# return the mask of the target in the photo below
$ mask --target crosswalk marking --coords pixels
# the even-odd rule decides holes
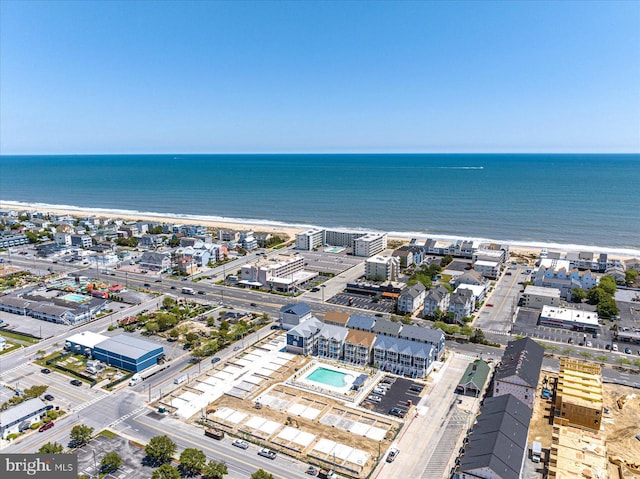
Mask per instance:
[[[119,418],[108,425],[107,427],[111,428],[124,421],[130,417],[139,413],[145,410],[146,409],[146,405],[144,405]]]

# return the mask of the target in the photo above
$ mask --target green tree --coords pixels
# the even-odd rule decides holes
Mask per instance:
[[[637,279],[639,274],[640,274],[637,270],[631,269],[629,269],[625,271],[625,281],[627,285],[632,285]]]
[[[609,275],[605,275],[600,278],[599,287],[607,293],[612,296],[614,295],[617,289],[617,285],[615,279]]]
[[[193,343],[197,341],[198,341],[199,338],[197,334],[193,332],[190,332],[186,334],[185,338],[188,343]]]
[[[100,464],[102,472],[112,472],[116,470],[121,466],[123,461],[119,455],[115,452],[108,452],[102,459]]]
[[[454,259],[452,255],[447,255],[443,257],[440,262],[440,266],[444,268],[445,267],[449,265],[453,260]]]
[[[596,308],[598,315],[603,318],[611,318],[617,316],[619,313],[619,309],[614,299],[610,295],[599,302]]]
[[[150,321],[145,324],[145,328],[148,333],[153,334],[159,332],[159,326],[157,322],[155,321]]]
[[[274,479],[274,476],[266,471],[260,468],[250,476],[250,479]]]
[[[176,328],[173,328],[169,333],[170,338],[177,340],[178,339],[180,335],[180,331]]]
[[[49,442],[40,447],[40,448],[37,453],[44,454],[54,454],[63,452],[64,448],[62,445],[56,442]]]
[[[81,446],[89,442],[95,428],[82,424],[73,427],[70,433],[70,439],[72,444],[77,447]]]
[[[169,464],[164,464],[159,467],[153,471],[151,479],[181,479],[181,476],[177,468],[174,467]]]
[[[38,238],[37,234],[33,233],[29,231],[25,231],[24,233],[30,243],[36,243],[38,242]]]
[[[571,292],[572,292],[572,300],[577,303],[580,303],[584,301],[587,297],[587,292],[583,289],[578,287],[574,287]]]
[[[25,399],[34,398],[39,396],[45,393],[49,386],[45,385],[34,385],[24,390],[24,397]]]
[[[599,286],[597,286],[590,289],[587,295],[588,300],[592,304],[598,304],[610,296],[606,291]]]
[[[176,301],[172,298],[168,297],[165,297],[162,303],[164,308],[168,310],[172,308],[176,305]]]
[[[485,334],[484,333],[482,329],[478,328],[477,327],[474,331],[473,335],[470,340],[472,343],[476,343],[483,344],[486,340]]]
[[[166,435],[153,437],[145,447],[145,453],[152,459],[158,462],[166,462],[170,460],[176,452],[177,448],[176,444]]]
[[[205,466],[202,470],[202,474],[209,479],[223,479],[223,475],[224,476],[228,474],[228,469],[225,463],[216,461],[210,460]]]
[[[193,448],[187,448],[182,451],[179,459],[182,468],[186,475],[195,475],[195,473],[201,471],[205,467],[206,463],[206,456],[203,451]]]

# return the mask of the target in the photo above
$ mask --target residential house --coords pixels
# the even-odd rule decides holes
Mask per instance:
[[[532,284],[536,286],[549,287],[560,289],[562,298],[570,300],[572,296],[572,288],[580,288],[586,291],[597,285],[600,278],[590,271],[580,271],[576,268],[570,269],[569,262],[565,260],[556,260],[542,259],[539,267],[535,269],[532,275]]]
[[[286,351],[294,354],[311,355],[316,354],[317,350],[317,337],[324,324],[314,316],[287,331],[286,342]]]
[[[144,270],[158,271],[162,272],[168,270],[171,266],[171,258],[169,254],[165,253],[161,253],[145,251],[140,258],[139,263],[140,268]]]
[[[403,246],[403,247],[396,249],[392,254],[393,257],[397,257],[399,259],[401,268],[406,268],[414,264],[415,264],[414,259],[414,253],[410,250],[408,246]]]
[[[497,279],[500,274],[501,270],[501,263],[495,261],[491,261],[479,260],[474,262],[473,268],[476,272],[480,274],[486,278],[493,279]]]
[[[349,330],[346,327],[324,324],[317,336],[317,357],[338,360],[343,359],[344,349],[344,342]]]
[[[377,319],[374,324],[371,331],[377,335],[381,335],[394,337],[398,337],[399,333],[402,328],[402,323],[398,322],[394,322],[386,319]]]
[[[398,335],[400,338],[416,342],[429,344],[434,347],[435,359],[439,360],[442,356],[444,352],[445,342],[445,335],[442,330],[423,327],[415,325],[403,325]]]
[[[426,316],[433,316],[437,310],[447,313],[449,309],[450,299],[450,293],[444,286],[438,285],[437,287],[428,291],[425,295],[423,315]]]
[[[624,285],[626,281],[626,276],[624,268],[620,266],[611,266],[606,269],[605,274],[613,277],[616,283]]]
[[[240,243],[243,249],[247,251],[252,251],[258,248],[258,243],[254,236],[254,231],[250,231],[246,232],[240,232]]]
[[[29,243],[29,239],[25,234],[21,233],[16,233],[10,230],[4,230],[0,232],[0,248],[8,248],[23,245]]]
[[[472,313],[475,307],[475,303],[472,291],[468,289],[458,288],[451,294],[449,308],[448,312],[453,314],[453,319],[455,322],[462,323],[463,318],[471,316]]]
[[[487,291],[489,287],[489,281],[481,274],[473,270],[470,270],[456,277],[453,281],[452,285],[456,288],[460,285],[463,284],[478,286],[483,286]]]
[[[401,312],[405,312],[411,314],[415,313],[418,309],[424,305],[426,293],[426,287],[420,282],[419,282],[405,289],[399,296],[397,309]]]
[[[62,245],[71,246],[71,237],[72,236],[67,233],[63,232],[58,232],[54,233],[54,242],[59,245]]]
[[[497,369],[494,377],[493,396],[511,394],[524,403],[532,410],[545,348],[528,337],[509,342],[503,354],[501,362]]]
[[[29,429],[31,425],[41,420],[42,416],[46,413],[48,406],[39,398],[31,398],[3,411],[0,411],[0,437],[5,440],[8,435],[18,433]]]
[[[636,258],[631,258],[624,261],[625,269],[630,270],[628,269],[633,269],[640,272],[640,259]]]
[[[344,341],[344,358],[345,362],[362,366],[370,364],[372,359],[373,346],[376,340],[376,335],[371,332],[349,329]]]
[[[139,242],[139,247],[150,249],[154,249],[164,244],[165,238],[163,235],[157,234],[145,234],[140,237]]]
[[[310,307],[305,303],[297,303],[295,304],[289,304],[280,308],[280,325],[283,330],[288,330],[301,324],[312,317],[312,312]]]
[[[375,318],[367,316],[351,315],[347,324],[348,328],[357,330],[366,331],[372,332],[374,326],[376,322]]]
[[[71,245],[74,246],[84,248],[90,248],[92,245],[92,240],[90,236],[85,234],[74,234],[70,235]]]
[[[324,320],[325,324],[329,324],[346,327],[350,316],[350,314],[345,312],[339,311],[328,311],[325,313]]]

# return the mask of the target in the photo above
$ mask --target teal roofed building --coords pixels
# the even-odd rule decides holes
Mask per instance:
[[[490,368],[487,362],[478,359],[468,365],[456,389],[456,392],[466,395],[479,396],[485,385],[490,372]]]

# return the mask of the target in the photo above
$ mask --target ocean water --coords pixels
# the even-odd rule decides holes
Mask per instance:
[[[249,155],[142,155],[0,156],[0,200],[21,202],[231,219],[259,223],[359,228],[392,232],[403,236],[422,235],[491,239],[519,244],[560,244],[598,246],[623,250],[640,250],[640,155],[468,154],[371,154]]]

